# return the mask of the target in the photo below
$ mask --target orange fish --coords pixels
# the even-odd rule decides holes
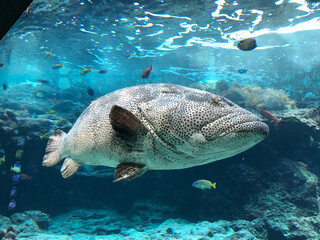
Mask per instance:
[[[277,118],[268,111],[266,110],[261,110],[260,113],[263,117],[264,118],[268,120],[269,120],[270,123],[273,121],[277,126],[280,121],[280,120],[277,119],[275,119]]]
[[[20,175],[20,179],[23,180],[31,181],[32,180],[32,176],[26,175],[28,174],[21,173]]]
[[[152,70],[152,65],[151,65],[143,71],[141,75],[142,78],[148,78],[150,74],[150,73]]]

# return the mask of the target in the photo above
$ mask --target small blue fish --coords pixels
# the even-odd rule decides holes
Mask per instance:
[[[19,183],[20,175],[19,174],[15,174],[12,176],[12,180],[11,181],[13,185],[17,185]]]
[[[10,192],[10,198],[13,198],[17,196],[17,187],[12,187],[12,188]]]
[[[204,189],[209,189],[213,188],[216,189],[216,182],[212,183],[210,181],[201,179],[202,180],[198,180],[193,183],[192,186],[197,188]]]
[[[243,73],[247,73],[248,69],[244,67],[238,69],[238,73],[243,74]]]
[[[13,210],[16,206],[16,202],[13,198],[9,203],[8,206],[8,210]]]

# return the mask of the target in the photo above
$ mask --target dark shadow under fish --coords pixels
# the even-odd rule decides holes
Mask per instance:
[[[255,49],[257,47],[256,40],[252,38],[248,38],[246,39],[240,40],[237,45],[237,47],[241,50],[245,51],[249,51]]]

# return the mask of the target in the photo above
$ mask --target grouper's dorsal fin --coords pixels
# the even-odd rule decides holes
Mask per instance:
[[[137,163],[129,162],[124,162],[119,164],[118,164],[116,168],[115,167],[114,178],[114,182],[126,180],[131,180],[140,176],[147,171],[146,165]]]
[[[126,133],[130,135],[134,134],[137,132],[143,131],[147,130],[140,120],[132,113],[129,111],[119,106],[115,105],[111,108],[109,116],[110,120],[110,122],[113,128],[117,131],[122,133]]]

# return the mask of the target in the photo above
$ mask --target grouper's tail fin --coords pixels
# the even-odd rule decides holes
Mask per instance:
[[[45,155],[43,159],[42,165],[48,167],[52,166],[58,163],[61,159],[61,146],[62,140],[66,135],[66,133],[60,130],[56,130],[53,135],[49,138],[49,140],[47,144]]]

